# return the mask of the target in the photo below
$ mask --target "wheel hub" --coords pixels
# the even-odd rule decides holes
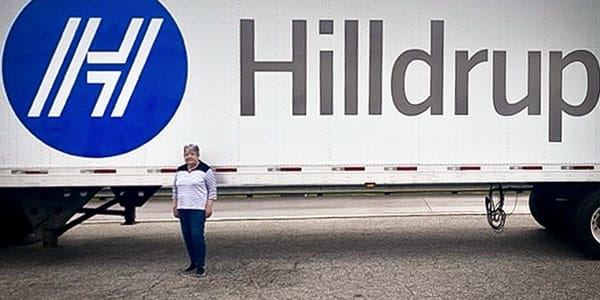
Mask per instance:
[[[590,223],[590,226],[592,234],[596,242],[600,243],[600,207],[595,210],[595,211],[592,215]]]

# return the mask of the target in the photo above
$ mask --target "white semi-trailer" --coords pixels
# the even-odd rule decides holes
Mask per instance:
[[[201,144],[201,158],[213,167],[220,186],[253,189],[259,187],[329,187],[452,184],[458,187],[470,184],[527,184],[532,186],[530,205],[535,220],[550,230],[569,232],[593,255],[600,256],[600,113],[597,108],[600,91],[600,1],[578,1],[390,1],[173,0],[72,0],[5,0],[0,6],[1,73],[0,118],[0,196],[2,231],[6,239],[33,230],[43,235],[45,244],[55,244],[57,236],[75,224],[65,224],[76,211],[90,215],[118,202],[125,208],[126,219],[131,223],[135,207],[144,203],[159,187],[171,185],[175,168],[182,160],[182,145],[191,142]],[[81,209],[96,192],[107,186],[115,192],[115,199],[97,210]]]

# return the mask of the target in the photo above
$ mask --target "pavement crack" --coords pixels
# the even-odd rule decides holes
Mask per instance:
[[[404,283],[402,283],[403,286],[413,297],[417,295]]]
[[[424,197],[423,196],[423,200],[428,208],[429,212],[433,212],[433,211],[426,198]]]
[[[261,289],[260,284],[259,286],[258,282],[253,279],[250,279],[252,283],[253,283],[256,288],[257,289]]]
[[[149,292],[150,292],[158,285],[162,283],[165,279],[161,277],[167,272],[163,272],[159,274],[157,278],[147,290]]]
[[[149,291],[150,289],[150,291],[154,289],[156,286],[164,281],[164,279],[161,279],[156,281],[150,286]]]

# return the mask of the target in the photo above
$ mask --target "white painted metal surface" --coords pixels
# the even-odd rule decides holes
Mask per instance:
[[[182,163],[182,146],[187,143],[198,143],[202,149],[202,159],[215,167],[232,169],[217,172],[220,186],[266,185],[379,184],[514,182],[562,181],[600,181],[600,113],[596,106],[583,116],[577,117],[562,113],[561,142],[549,142],[550,112],[550,51],[561,51],[563,56],[582,48],[598,57],[600,53],[600,1],[309,1],[161,1],[175,20],[184,38],[188,59],[188,76],[184,95],[176,114],[159,134],[137,149],[113,157],[87,158],[67,154],[46,145],[27,130],[14,113],[4,90],[0,97],[0,186],[170,185],[173,173],[158,171]],[[407,116],[394,107],[392,69],[397,58],[408,49],[419,49],[431,54],[431,27],[434,20],[443,20],[443,114],[432,116],[428,110],[416,116]],[[292,48],[292,20],[306,20],[306,115],[292,115],[292,72],[257,72],[255,86],[255,116],[242,116],[240,109],[240,21],[254,20],[256,61],[290,61]],[[539,115],[528,115],[527,109],[511,116],[502,116],[494,111],[493,95],[493,51],[506,51],[506,95],[512,104],[527,95],[527,51],[539,51],[541,55],[541,109]],[[345,20],[358,20],[358,109],[356,115],[345,115]],[[369,114],[369,24],[371,20],[382,21],[382,111],[380,115]],[[455,115],[456,51],[468,51],[469,57],[487,48],[487,60],[469,71],[469,94],[468,115]],[[422,61],[414,61],[408,67],[405,80],[407,99],[414,104],[420,103],[430,95],[430,67]],[[581,105],[588,90],[586,69],[579,63],[573,63],[563,70],[563,100],[573,106]],[[320,115],[320,51],[333,51],[333,115]],[[3,2],[0,18],[1,52],[13,21],[26,2],[12,0]],[[319,20],[334,20],[333,35],[319,34]],[[351,171],[342,171],[347,166],[362,167]],[[115,171],[94,173],[94,168]]]

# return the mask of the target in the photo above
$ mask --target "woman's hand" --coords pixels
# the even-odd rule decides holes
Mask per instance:
[[[213,210],[213,200],[211,200],[209,199],[205,207],[205,217],[208,218],[212,216]]]
[[[172,211],[173,215],[175,218],[179,218],[179,213],[177,209],[177,200],[175,196],[176,195],[173,195],[172,200]]]

